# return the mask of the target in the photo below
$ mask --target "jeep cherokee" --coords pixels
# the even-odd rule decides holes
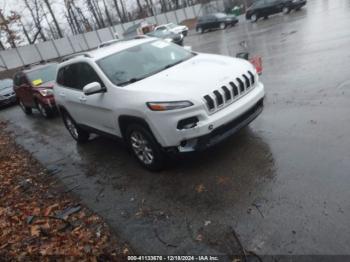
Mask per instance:
[[[90,133],[106,134],[123,138],[138,161],[145,167],[151,170],[158,170],[162,168],[165,152],[189,152],[204,149],[218,143],[250,123],[263,111],[264,87],[259,80],[257,72],[251,63],[242,59],[209,54],[194,53],[174,44],[152,38],[144,38],[120,42],[115,45],[85,53],[77,54],[67,58],[59,65],[54,94],[65,125],[74,139],[80,142],[88,141]]]

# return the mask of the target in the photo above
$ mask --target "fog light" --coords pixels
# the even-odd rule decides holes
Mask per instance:
[[[187,118],[179,121],[177,127],[177,129],[182,130],[186,129],[190,129],[196,127],[198,122],[199,122],[198,118],[196,117],[189,117],[191,118]]]

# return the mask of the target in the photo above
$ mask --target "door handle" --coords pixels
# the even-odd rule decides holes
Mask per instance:
[[[82,96],[78,99],[82,102],[86,102],[87,100],[88,99],[84,96]]]

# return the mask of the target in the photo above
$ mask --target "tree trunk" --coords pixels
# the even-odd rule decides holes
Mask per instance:
[[[113,0],[114,2],[115,7],[120,20],[123,24],[124,21],[124,18],[120,10],[119,5],[117,0]]]
[[[60,38],[64,38],[63,37],[62,31],[58,23],[55,15],[51,7],[51,3],[50,5],[49,0],[44,0],[45,3],[50,13],[53,20],[58,34]]]

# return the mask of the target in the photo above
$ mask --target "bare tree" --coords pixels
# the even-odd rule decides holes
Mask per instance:
[[[46,41],[47,39],[42,29],[42,27],[43,13],[40,5],[39,0],[29,0],[23,0],[26,6],[30,13],[33,20],[34,24],[36,28],[39,33],[38,33],[43,41]]]
[[[49,0],[43,0],[46,5],[46,6],[48,10],[49,11],[54,23],[58,34],[60,38],[63,38],[62,30],[61,29],[55,15],[53,11],[50,3]]]
[[[15,32],[15,31],[10,28],[10,25],[16,22],[20,19],[20,16],[15,12],[11,11],[11,15],[6,17],[5,16],[2,9],[0,9],[0,30],[5,32],[6,34],[7,41],[10,45],[12,48],[16,48],[16,39],[18,39],[18,37]],[[1,48],[5,48],[2,42],[1,44]]]

